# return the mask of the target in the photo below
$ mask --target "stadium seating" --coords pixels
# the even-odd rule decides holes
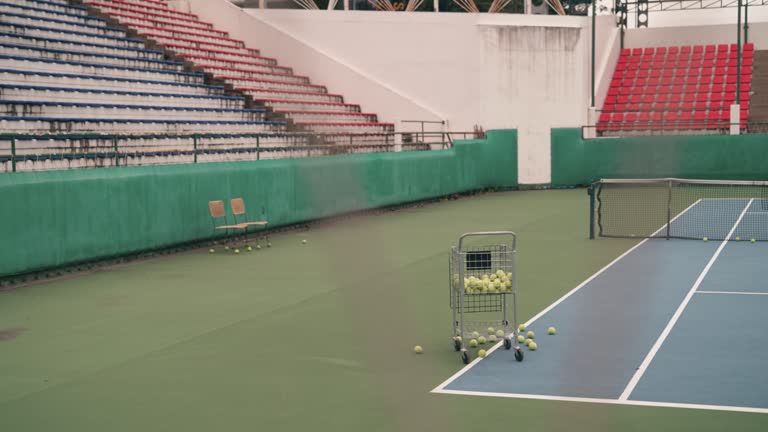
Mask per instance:
[[[746,127],[749,111],[754,53],[754,44],[748,43],[743,45],[743,59],[740,76],[738,72],[738,45],[731,44],[622,49],[598,122],[597,131],[604,135],[614,135],[640,133],[713,133],[730,127],[730,106],[736,102],[737,82],[740,82],[740,120],[742,129]]]
[[[216,29],[212,24],[201,21],[196,15],[171,9],[165,2],[156,0],[86,0],[87,4],[152,40],[170,52],[231,85],[286,119],[291,120],[298,129],[324,133],[386,133],[394,130],[394,124],[379,122],[376,114],[362,112],[359,105],[345,103],[343,96],[329,93],[325,86],[312,84],[309,77],[295,75],[291,68],[279,65],[276,59],[262,56],[258,49],[248,47],[241,41],[231,38],[226,31]]]
[[[5,135],[0,141],[0,171],[58,169],[104,166],[239,160],[321,155],[338,152],[333,146],[355,144],[354,152],[392,150],[388,139],[371,133],[392,131],[392,124],[378,123],[376,114],[362,113],[359,106],[345,103],[341,95],[336,95],[258,53],[189,14],[173,11],[163,2],[153,0],[103,1],[92,3],[168,47],[149,46],[145,37],[129,37],[125,28],[116,27],[87,6],[72,4],[65,0],[0,0],[0,129]],[[331,133],[321,141],[308,147],[309,137],[286,134],[291,130],[290,118],[301,129]],[[263,102],[255,104],[242,92],[232,90],[204,71],[226,80]],[[198,62],[203,68],[191,68],[188,62]],[[119,146],[119,155],[111,151]]]

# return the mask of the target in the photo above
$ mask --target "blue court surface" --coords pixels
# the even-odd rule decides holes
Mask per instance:
[[[644,240],[525,324],[537,334],[538,351],[525,350],[525,361],[516,363],[512,352],[495,345],[486,359],[477,359],[432,391],[438,393],[709,409],[768,413],[768,274],[768,242],[749,242],[749,235],[757,230],[768,231],[768,211],[754,199],[726,200],[698,200],[674,219],[673,228],[680,229],[702,223],[713,214],[713,206],[737,210],[717,212],[718,222],[713,236],[726,241],[665,240],[659,239]],[[550,336],[545,332],[550,325],[558,328],[558,335]],[[524,302],[524,287],[520,296]]]

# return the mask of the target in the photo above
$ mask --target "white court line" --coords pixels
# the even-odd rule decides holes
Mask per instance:
[[[643,375],[663,343],[682,314],[687,305],[728,242],[752,203],[754,199],[750,199],[726,237],[721,243],[693,285],[651,349],[620,396],[618,400],[626,401],[634,390]]]
[[[560,298],[523,324],[528,327],[538,319],[564,301],[572,295],[622,259],[638,248],[665,228],[668,224],[665,224],[649,236],[649,238],[644,239],[618,257]],[[477,358],[432,390],[433,393],[441,393],[445,387],[461,376],[478,363],[481,359]],[[700,198],[669,221],[671,223],[702,201]],[[501,346],[504,341],[501,341],[487,351],[487,355],[489,355]]]
[[[768,408],[761,408],[730,406],[678,403],[627,400],[573,397],[568,397],[541,395],[483,392],[449,390],[442,390],[435,393],[459,395],[478,396],[509,398],[570,402],[591,403],[631,406],[660,407],[671,408],[680,408],[740,412],[768,414]]]
[[[721,291],[696,291],[696,294],[712,294],[735,295],[768,295],[768,292],[743,292]]]

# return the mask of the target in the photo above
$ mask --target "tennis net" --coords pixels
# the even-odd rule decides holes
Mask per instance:
[[[730,240],[745,240],[768,241],[768,182],[691,180],[666,178],[662,179],[603,179],[590,186],[591,205],[590,236],[628,238],[668,238],[726,240],[731,232]]]

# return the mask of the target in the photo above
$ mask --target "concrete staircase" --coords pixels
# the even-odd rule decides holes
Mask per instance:
[[[750,98],[750,114],[748,120],[750,124],[749,128],[751,132],[760,132],[758,133],[768,132],[768,51],[755,51],[752,88],[752,94]]]

